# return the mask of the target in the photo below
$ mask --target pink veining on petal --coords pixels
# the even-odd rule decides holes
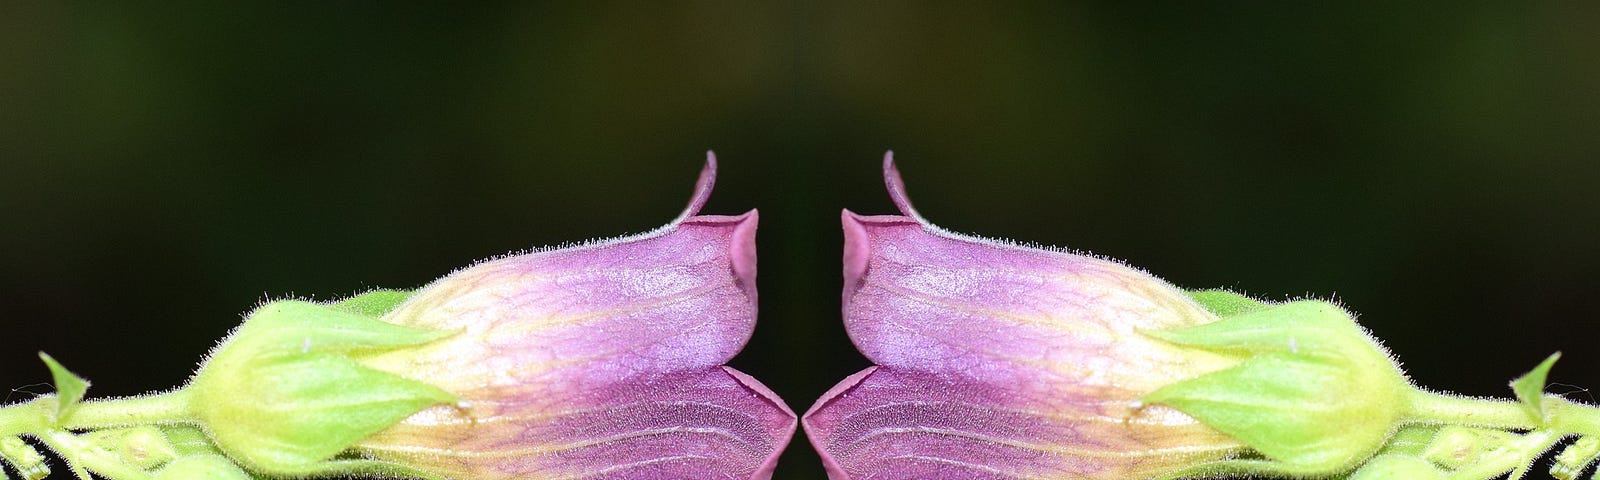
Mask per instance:
[[[845,211],[842,218],[845,237],[843,311],[847,331],[858,349],[880,367],[852,376],[818,401],[802,419],[810,439],[822,454],[834,479],[1141,478],[1186,458],[1223,455],[1238,447],[1233,441],[1168,408],[1133,405],[1142,394],[1167,383],[1227,366],[1227,358],[1190,354],[1136,333],[1140,330],[1211,322],[1215,317],[1168,283],[1115,261],[955,234],[925,222],[911,205],[891,155],[883,163],[886,187],[902,215],[864,216]]]
[[[424,288],[383,318],[394,323],[462,332],[456,336],[417,349],[378,355],[367,363],[436,385],[462,397],[462,404],[428,409],[362,443],[362,448],[373,455],[424,464],[453,478],[479,480],[526,478],[638,479],[765,478],[796,428],[795,415],[770,390],[752,378],[723,366],[750,339],[756,316],[755,210],[739,216],[699,215],[715,180],[715,158],[710,153],[687,209],[670,224],[652,232],[579,246],[500,258],[463,269]]]
[[[1137,452],[1153,457],[1191,453],[1186,445],[1163,447],[1162,430],[1148,429],[1133,435],[1112,430],[1122,421],[1109,417],[1075,417],[1033,408],[1018,400],[1008,385],[974,383],[947,375],[892,367],[872,367],[847,379],[817,402],[805,416],[807,433],[817,450],[827,452],[825,466],[833,480],[874,478],[929,479],[1137,478],[1144,465],[1122,460]]]

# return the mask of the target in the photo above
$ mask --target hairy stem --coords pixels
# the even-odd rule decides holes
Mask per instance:
[[[52,419],[58,400],[55,396],[43,396],[28,402],[0,407],[0,437],[24,434],[37,435],[54,430],[81,430],[143,425],[182,423],[192,419],[189,403],[189,393],[183,389],[165,393],[112,399],[84,401],[64,419],[58,423]]]
[[[1418,391],[1412,398],[1409,420],[1418,423],[1482,427],[1509,430],[1527,430],[1546,429],[1561,434],[1600,435],[1600,408],[1576,403],[1554,396],[1546,396],[1541,399],[1546,419],[1536,418],[1523,403],[1507,400],[1465,397]]]

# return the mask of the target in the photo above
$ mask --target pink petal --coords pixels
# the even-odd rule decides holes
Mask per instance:
[[[755,211],[737,216],[698,215],[714,181],[715,161],[710,155],[689,207],[673,223],[649,233],[573,247],[505,257],[463,269],[426,287],[384,318],[395,323],[462,332],[425,348],[380,355],[367,363],[437,385],[463,398],[461,406],[428,409],[365,442],[361,447],[376,456],[423,463],[457,479],[556,478],[765,478],[795,429],[795,415],[771,391],[750,377],[722,366],[750,339],[756,316]]]
[[[808,435],[830,465],[835,479],[986,478],[1132,478],[1202,456],[1221,456],[1237,445],[1172,409],[1134,405],[1134,400],[1157,387],[1229,365],[1225,358],[1187,352],[1138,334],[1136,330],[1208,323],[1216,318],[1168,283],[1117,262],[1057,250],[1028,247],[951,233],[926,222],[912,209],[891,158],[884,159],[887,188],[904,215],[867,217],[844,211],[844,315],[847,330],[860,351],[882,367],[845,380],[804,416]]]

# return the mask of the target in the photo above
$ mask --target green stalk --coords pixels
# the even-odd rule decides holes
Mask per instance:
[[[1576,403],[1554,396],[1547,396],[1542,399],[1546,419],[1536,418],[1524,403],[1507,400],[1462,397],[1430,392],[1418,391],[1411,397],[1411,410],[1407,420],[1416,423],[1467,426],[1511,430],[1528,430],[1545,429],[1562,434],[1600,435],[1600,408]]]
[[[40,397],[28,402],[0,407],[0,437],[28,434],[36,436],[48,431],[97,429],[143,425],[153,425],[181,423],[193,420],[189,404],[190,395],[185,389],[165,393],[112,399],[83,401],[67,417],[58,423],[51,420],[58,398],[52,395]]]

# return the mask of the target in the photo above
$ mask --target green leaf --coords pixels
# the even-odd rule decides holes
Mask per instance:
[[[1543,361],[1531,371],[1513,381],[1510,385],[1517,398],[1523,403],[1531,416],[1539,421],[1541,425],[1545,422],[1546,416],[1542,404],[1543,392],[1545,388],[1549,371],[1553,365],[1561,356],[1560,352],[1556,352]]]
[[[378,289],[366,292],[333,304],[334,307],[351,313],[374,317],[382,316],[392,310],[411,296],[415,291],[403,290]]]
[[[45,456],[32,446],[17,437],[10,437],[0,438],[0,459],[4,460],[25,480],[40,480],[49,476],[51,471]]]
[[[1265,303],[1234,292],[1218,289],[1186,291],[1189,296],[1212,313],[1220,317],[1227,317],[1252,312],[1270,307]]]
[[[54,413],[54,422],[58,425],[65,421],[82,400],[89,385],[88,381],[69,371],[54,359],[44,352],[39,352],[39,357],[48,367],[52,375],[57,393],[57,407]]]

